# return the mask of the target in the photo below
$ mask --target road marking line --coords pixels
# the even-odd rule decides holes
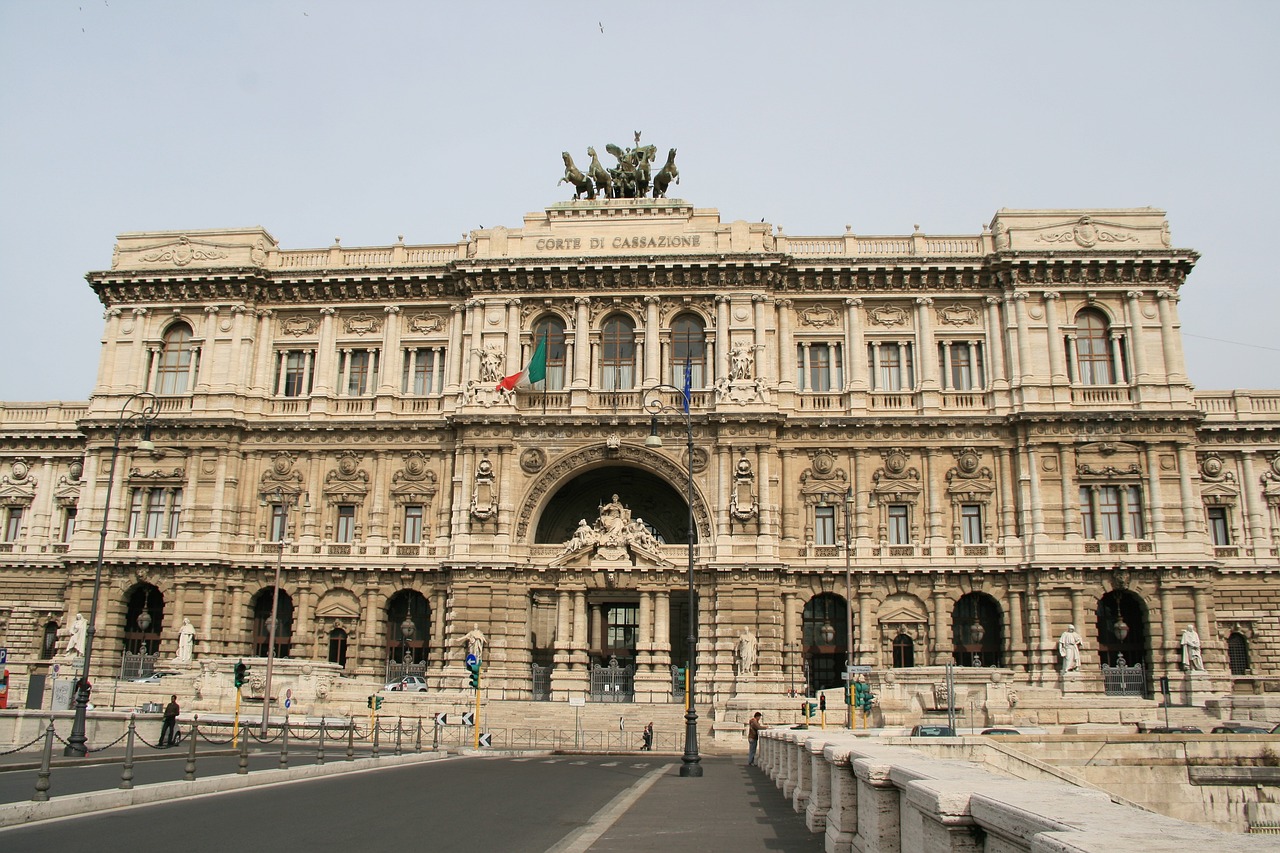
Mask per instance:
[[[668,764],[657,767],[644,776],[631,786],[620,793],[596,813],[585,825],[569,835],[547,850],[546,853],[586,853],[639,798],[645,794],[650,787],[675,764]]]

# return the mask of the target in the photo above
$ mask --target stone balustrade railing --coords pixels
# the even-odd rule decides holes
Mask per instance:
[[[1240,853],[1277,849],[1274,839],[1225,833],[1114,802],[1106,792],[1051,780],[1029,780],[1000,775],[972,762],[936,759],[905,746],[847,733],[777,728],[762,732],[756,761],[815,833],[824,833],[826,853],[969,853],[974,850],[1013,853],[1121,853],[1128,851],[1184,853],[1189,850],[1230,850]]]

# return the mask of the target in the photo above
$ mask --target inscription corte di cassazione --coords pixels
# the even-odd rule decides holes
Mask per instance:
[[[607,238],[600,237],[578,238],[540,238],[535,241],[535,250],[540,251],[575,251],[585,249],[653,249],[676,248],[696,248],[701,246],[701,235],[660,235],[654,236],[636,235],[634,236],[614,236],[610,242]]]

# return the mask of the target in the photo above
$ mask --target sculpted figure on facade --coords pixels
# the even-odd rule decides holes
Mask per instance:
[[[565,151],[562,155],[565,167],[565,172],[560,183],[570,183],[575,189],[574,200],[579,200],[584,196],[589,200],[594,200],[596,196],[595,186],[592,180],[577,168],[569,152]]]
[[[737,660],[737,675],[753,675],[756,669],[758,646],[758,639],[752,630],[748,628],[742,631],[737,640],[735,653]]]
[[[679,172],[675,165],[676,149],[671,147],[666,162],[661,170],[653,177],[653,199],[666,197],[667,191],[671,183],[679,184]]]
[[[181,663],[190,663],[193,658],[195,634],[195,630],[189,618],[185,618],[179,632],[177,651],[175,655],[175,661]]]
[[[1083,638],[1076,632],[1075,625],[1071,624],[1060,636],[1058,642],[1058,651],[1061,658],[1062,672],[1078,671],[1081,665],[1083,644]]]
[[[83,657],[85,650],[87,627],[87,621],[82,614],[77,613],[70,625],[57,631],[58,636],[66,638],[63,653],[66,657]]]
[[[1183,669],[1190,672],[1203,672],[1205,669],[1201,651],[1201,641],[1198,633],[1193,626],[1188,625],[1182,633],[1180,640],[1181,657]]]
[[[462,643],[469,655],[473,655],[478,659],[482,659],[487,641],[485,634],[478,627],[478,625],[473,624],[473,628],[462,639]]]
[[[620,499],[619,495],[613,494],[610,501],[599,506],[597,518],[593,524],[588,524],[585,518],[580,520],[572,535],[563,545],[560,557],[567,557],[588,550],[599,551],[610,559],[625,554],[627,549],[638,550],[656,557],[660,542],[642,518],[632,516],[632,512]]]
[[[749,380],[753,378],[754,372],[754,363],[755,347],[751,344],[744,342],[739,342],[731,348],[730,353],[732,380]]]

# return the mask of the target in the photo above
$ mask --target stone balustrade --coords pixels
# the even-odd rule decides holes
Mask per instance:
[[[973,850],[1006,853],[1122,853],[1126,851],[1184,853],[1188,850],[1231,850],[1240,853],[1277,849],[1275,841],[1258,836],[1229,834],[1117,803],[1105,792],[1052,780],[1029,780],[999,775],[974,762],[936,759],[908,747],[848,733],[778,728],[762,731],[756,760],[814,832],[824,834],[827,853],[968,853]]]

